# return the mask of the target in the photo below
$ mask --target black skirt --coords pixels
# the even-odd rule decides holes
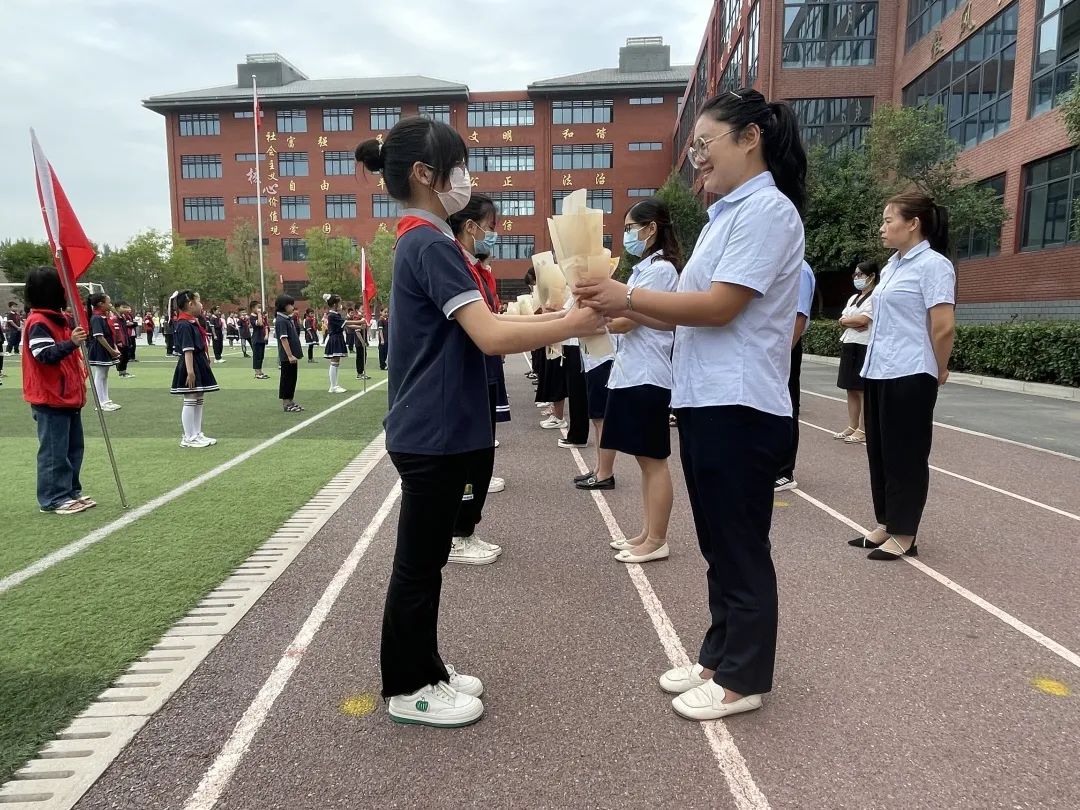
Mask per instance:
[[[609,394],[607,385],[612,367],[614,361],[610,360],[586,372],[586,382],[588,406],[588,415],[590,420],[601,420],[605,418]]]
[[[839,388],[847,390],[864,391],[865,381],[861,374],[867,351],[867,346],[856,343],[842,343],[837,384]]]
[[[201,394],[206,392],[220,390],[210,365],[206,352],[195,350],[193,354],[193,368],[195,379],[195,385],[191,389],[187,385],[187,374],[185,358],[185,352],[181,352],[174,374],[170,393],[179,395],[190,394]]]
[[[567,399],[567,382],[562,357],[554,360],[544,359],[544,373],[540,375],[540,382],[537,389],[536,396],[536,402],[548,402],[553,403]]]
[[[610,389],[600,445],[603,449],[615,450],[630,455],[658,459],[667,459],[671,453],[669,414],[671,390],[647,384],[626,388]]]
[[[349,353],[346,344],[345,339],[342,333],[330,334],[325,345],[324,354],[326,358],[338,358],[348,356]]]

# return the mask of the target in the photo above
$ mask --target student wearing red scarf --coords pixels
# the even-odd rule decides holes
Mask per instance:
[[[174,328],[174,348],[180,355],[174,374],[171,393],[184,396],[184,402],[181,417],[184,437],[179,444],[184,448],[205,448],[216,444],[218,440],[207,437],[202,431],[204,396],[206,392],[219,390],[208,357],[208,335],[197,318],[202,312],[202,305],[198,293],[185,289],[175,297],[177,313]]]

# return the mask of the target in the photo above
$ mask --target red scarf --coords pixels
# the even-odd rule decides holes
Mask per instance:
[[[478,259],[474,265],[469,259],[460,243],[454,238],[453,243],[457,248],[470,274],[473,278],[487,306],[494,312],[498,312],[499,306],[493,275],[482,266]],[[407,233],[416,228],[426,226],[443,233],[436,225],[422,218],[412,215],[408,215],[400,219],[397,226],[397,239],[399,240]],[[485,275],[491,278],[490,285],[486,280]]]
[[[209,346],[209,338],[207,333],[200,322],[196,318],[186,311],[182,311],[177,314],[177,320],[185,321],[193,323],[195,325],[202,337],[204,346],[204,352]]]

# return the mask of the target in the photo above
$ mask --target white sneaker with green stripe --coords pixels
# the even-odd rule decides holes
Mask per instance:
[[[459,728],[471,725],[480,719],[484,710],[483,704],[480,699],[456,690],[444,681],[422,688],[413,694],[390,697],[388,711],[392,721],[403,724],[413,724],[445,728]]]

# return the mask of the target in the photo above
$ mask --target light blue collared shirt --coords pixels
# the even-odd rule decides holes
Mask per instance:
[[[671,390],[673,384],[671,355],[674,339],[673,332],[653,329],[639,324],[635,329],[623,335],[616,335],[616,358],[608,384],[610,389],[634,387],[647,384]],[[678,284],[678,274],[673,264],[664,258],[659,250],[638,263],[633,269],[628,281],[628,288],[634,289],[639,288],[671,292],[676,291]]]

